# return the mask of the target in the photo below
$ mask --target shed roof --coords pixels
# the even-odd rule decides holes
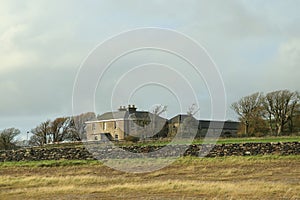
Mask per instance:
[[[209,120],[199,120],[200,127],[204,129],[212,128],[213,129],[221,129],[221,128],[229,130],[237,130],[239,126],[240,123],[235,121],[227,121]],[[169,120],[170,123],[183,123],[183,121],[190,115],[184,114],[179,114]]]
[[[199,120],[201,128],[208,129],[210,126],[210,128],[214,128],[216,129],[221,128],[229,130],[237,130],[239,126],[240,123],[239,122],[231,121],[223,121],[207,120]]]

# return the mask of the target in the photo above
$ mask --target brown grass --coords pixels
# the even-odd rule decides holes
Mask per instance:
[[[61,166],[57,165],[45,167],[38,165],[19,164],[18,166],[10,165],[0,165],[0,199],[200,199],[300,199],[299,190],[300,192],[300,156],[289,156],[285,157],[275,156],[269,156],[265,157],[237,157],[215,158],[181,158],[170,166],[155,172],[140,174],[127,173],[113,170],[99,163],[92,162],[79,165],[69,165]]]

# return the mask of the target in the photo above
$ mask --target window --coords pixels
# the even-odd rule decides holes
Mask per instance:
[[[115,120],[114,122],[114,129],[118,128],[117,127],[117,124]]]
[[[103,130],[106,130],[107,126],[106,128],[106,122],[103,122]]]
[[[92,130],[96,130],[96,124],[94,123],[92,123]]]
[[[94,140],[98,140],[98,137],[96,136],[95,135]]]
[[[118,140],[118,134],[115,134],[115,140]]]

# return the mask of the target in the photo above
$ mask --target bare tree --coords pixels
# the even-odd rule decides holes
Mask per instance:
[[[194,138],[198,132],[200,127],[199,126],[199,121],[193,116],[201,109],[194,103],[188,108],[187,113],[187,117],[184,117],[183,121],[182,122],[178,128],[178,130],[177,134],[179,139],[184,139],[184,140],[188,139],[189,140]]]
[[[258,92],[242,98],[237,102],[234,102],[231,106],[232,109],[238,114],[241,121],[245,126],[245,133],[248,137],[249,133],[249,128],[250,126],[254,126],[256,121],[260,119],[261,119],[262,113],[263,112],[262,105],[262,101],[263,101],[261,93]],[[254,127],[254,131],[256,131],[256,127]]]
[[[274,121],[276,129],[276,134],[279,135],[283,132],[284,126],[289,120],[293,125],[293,118],[295,109],[298,104],[299,100],[299,96],[298,92],[293,92],[286,90],[280,90],[278,91],[270,92],[265,96],[263,105],[268,114],[270,125],[272,127],[273,120]]]
[[[41,146],[47,144],[47,137],[51,132],[51,122],[52,121],[48,120],[44,122],[43,122],[39,125],[33,129],[31,131],[33,135],[30,138],[29,143],[30,145]]]
[[[300,104],[298,103],[295,108],[294,113],[292,117],[292,120],[289,126],[290,127],[290,131],[293,132],[300,132]]]
[[[16,146],[16,142],[15,137],[20,134],[20,130],[19,129],[11,128],[7,128],[9,129],[5,129],[1,131],[0,132],[0,149],[8,150],[10,149],[14,149]]]
[[[297,123],[297,118],[299,115],[300,109],[300,105],[299,103],[300,97],[298,92],[295,92],[296,97],[297,101],[296,101],[293,103],[292,103],[290,115],[288,118],[289,120],[289,127],[290,133],[293,133],[294,132],[294,128],[295,124],[294,123],[294,119]]]
[[[167,111],[167,105],[156,105],[151,112],[154,115],[151,115],[151,125],[150,129],[151,137],[155,135],[157,136],[155,137],[162,137],[166,135],[167,135],[168,130],[167,127],[167,121],[160,117],[161,114]]]
[[[192,116],[194,116],[198,111],[199,113],[200,107],[199,109],[195,103],[194,103],[188,108],[187,115]]]
[[[69,138],[70,139],[74,141],[79,141],[83,139],[86,139],[85,130],[86,126],[85,122],[87,121],[96,120],[96,116],[94,112],[88,112],[86,113],[85,113],[75,116],[72,117],[70,123],[68,132]]]
[[[60,117],[58,118],[57,118],[53,121],[50,124],[50,134],[52,142],[60,142],[66,139],[68,139],[68,131],[70,122],[70,118],[68,117]]]
[[[158,116],[167,111],[167,106],[165,105],[156,105],[151,112],[152,114],[153,112],[153,114]]]
[[[134,127],[134,131],[131,127],[131,132],[130,134],[135,137],[139,137],[143,140],[150,138],[158,137],[162,137],[167,134],[167,120],[160,116],[163,113],[167,110],[167,106],[161,105],[155,105],[155,107],[149,112],[133,113],[129,115],[130,123],[133,123]]]

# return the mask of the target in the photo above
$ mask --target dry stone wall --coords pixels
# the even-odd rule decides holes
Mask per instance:
[[[11,161],[23,161],[46,160],[54,160],[67,159],[71,160],[76,159],[76,160],[99,159],[116,158],[123,159],[125,154],[121,152],[124,150],[132,152],[131,157],[143,157],[143,154],[148,153],[152,157],[181,156],[203,156],[210,157],[235,156],[274,155],[300,155],[300,142],[279,142],[277,143],[252,143],[230,144],[220,144],[214,145],[210,144],[200,145],[178,145],[162,147],[163,146],[146,146],[142,147],[138,146],[132,146],[122,147],[123,150],[117,150],[115,147],[104,146],[106,147],[99,149],[95,143],[94,146],[81,147],[41,148],[27,148],[16,150],[4,151],[0,151],[0,162]],[[187,150],[184,153],[180,154],[183,150]],[[135,153],[142,153],[140,154],[133,154]]]

